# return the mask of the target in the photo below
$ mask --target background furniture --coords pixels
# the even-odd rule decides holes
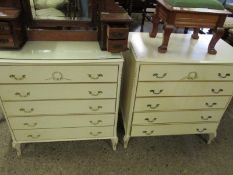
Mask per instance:
[[[131,51],[124,53],[125,61],[123,76],[123,85],[121,97],[121,109],[125,131],[124,146],[127,147],[130,137],[172,135],[195,134],[209,134],[208,144],[212,141],[216,134],[219,123],[232,97],[233,89],[233,51],[231,46],[220,39],[217,48],[219,51],[218,55],[214,56],[206,54],[205,48],[211,39],[210,35],[201,35],[198,41],[190,39],[190,35],[180,34],[174,34],[171,39],[170,46],[170,52],[164,54],[154,51],[154,47],[158,45],[162,39],[162,34],[155,39],[151,39],[146,33],[130,33],[129,41]]]
[[[113,54],[99,50],[98,42],[27,42],[25,46],[19,51],[0,51],[0,103],[10,129],[13,141],[13,147],[17,150],[17,154],[21,156],[21,151],[20,147],[22,143],[47,142],[81,140],[104,139],[111,139],[115,151],[118,142],[117,133],[118,110],[119,102],[119,95],[121,83],[121,76],[123,59],[120,54]]]
[[[226,16],[230,14],[231,13],[225,10],[203,9],[193,8],[173,7],[165,1],[163,0],[157,0],[157,5],[156,12],[154,16],[153,27],[152,31],[150,34],[151,37],[156,37],[158,29],[158,25],[160,20],[164,21],[166,24],[164,28],[164,38],[161,46],[158,48],[159,52],[164,53],[167,51],[167,48],[169,41],[170,36],[172,32],[175,27],[189,27],[194,28],[194,33],[192,36],[193,39],[198,39],[199,28],[204,28],[204,27],[208,28],[212,28],[216,30],[216,32],[213,37],[208,47],[208,53],[211,54],[216,54],[215,46],[218,41],[221,37],[223,35],[224,31],[223,25],[226,18]]]

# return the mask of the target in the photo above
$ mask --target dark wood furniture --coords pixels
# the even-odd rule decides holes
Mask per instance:
[[[151,34],[150,32],[150,37],[156,37],[158,30],[158,24],[161,19],[165,24],[164,29],[163,40],[162,45],[157,49],[161,53],[166,53],[171,33],[175,27],[185,27],[194,28],[194,32],[192,36],[193,39],[199,39],[198,33],[200,28],[209,28],[214,29],[215,33],[212,39],[209,44],[208,49],[208,54],[216,54],[215,46],[218,41],[221,37],[223,35],[224,31],[223,25],[226,18],[230,13],[226,10],[201,9],[195,8],[187,8],[173,7],[171,6],[163,0],[157,0],[157,5],[156,12],[153,18],[153,28]]]

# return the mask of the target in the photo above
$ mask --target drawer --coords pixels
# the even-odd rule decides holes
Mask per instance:
[[[0,34],[2,35],[11,34],[11,31],[10,24],[6,22],[0,22]]]
[[[218,125],[218,123],[207,123],[205,124],[179,124],[163,125],[145,126],[133,126],[132,128],[131,135],[134,136],[150,136],[169,135],[175,135],[194,134],[198,134],[215,133],[217,129]]]
[[[3,105],[7,115],[10,116],[24,116],[43,115],[57,115],[78,114],[88,114],[109,113],[114,113],[115,111],[115,100],[113,99],[107,99],[105,100],[68,100],[46,101],[34,101],[12,102],[4,102]]]
[[[76,82],[117,82],[118,76],[118,66],[96,66],[91,66],[0,66],[0,82],[3,83],[55,83]]]
[[[0,35],[0,47],[7,48],[9,48],[14,47],[14,41],[12,36],[10,35]]]
[[[214,110],[210,111],[178,111],[162,112],[158,112],[138,113],[134,113],[133,121],[133,125],[148,125],[164,123],[178,123],[197,122],[219,122],[222,117],[224,113],[224,110]]]
[[[233,81],[233,67],[231,66],[219,65],[141,65],[140,70],[139,81],[200,81],[204,80],[213,81]]]
[[[108,39],[107,42],[107,49],[109,52],[116,53],[121,52],[127,50],[127,45],[128,41],[126,40],[112,40]]]
[[[8,118],[12,129],[38,129],[55,128],[59,128],[84,127],[88,127],[99,126],[97,127],[104,126],[113,126],[114,124],[114,119],[115,119],[113,114],[108,114],[110,115],[82,115],[62,116],[46,116],[40,117],[36,116],[32,117],[12,117]]]
[[[206,95],[211,96],[228,95],[232,95],[233,91],[233,83],[231,82],[139,82],[138,84],[137,93],[137,97],[152,96],[201,96]]]
[[[135,112],[148,111],[172,110],[176,110],[201,109],[222,109],[226,108],[228,103],[231,98],[232,97],[158,97],[156,98],[137,98],[135,104]]]
[[[91,139],[108,138],[113,137],[113,130],[114,130],[112,126],[108,126],[110,127],[94,127],[74,128],[70,128],[50,129],[45,129],[25,130],[14,130],[14,135],[17,141],[33,142],[46,141],[52,141],[67,140],[86,139],[84,140]]]
[[[104,83],[92,84],[88,83],[90,84],[37,84],[19,85],[21,84],[15,85],[0,85],[0,95],[3,101],[10,100],[33,100],[54,99],[87,99],[112,98],[116,98],[117,84],[113,83]]]
[[[119,39],[117,40],[122,39],[127,39],[128,37],[129,29],[128,27],[120,26],[114,26],[108,25],[107,30],[107,35],[109,39]]]

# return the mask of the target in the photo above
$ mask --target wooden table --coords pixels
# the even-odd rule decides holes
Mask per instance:
[[[218,41],[221,37],[223,35],[224,31],[223,25],[225,21],[227,15],[232,14],[226,10],[217,10],[202,8],[187,8],[173,7],[167,3],[163,0],[157,0],[158,5],[155,13],[153,19],[153,28],[151,34],[150,32],[150,37],[156,37],[158,30],[158,24],[161,19],[165,24],[164,28],[164,32],[162,44],[157,50],[161,53],[166,53],[171,33],[175,27],[185,27],[194,28],[194,32],[192,36],[193,39],[199,39],[198,33],[200,28],[209,28],[214,29],[215,33],[212,38],[209,44],[208,49],[208,54],[216,54],[215,46]]]

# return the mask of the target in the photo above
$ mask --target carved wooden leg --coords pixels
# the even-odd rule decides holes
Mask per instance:
[[[153,26],[152,30],[149,35],[150,37],[155,38],[157,34],[158,30],[159,20],[160,20],[158,15],[157,14],[156,12],[153,17]]]
[[[124,148],[126,149],[128,147],[128,143],[130,138],[129,136],[125,135],[123,139],[124,141]]]
[[[19,156],[20,157],[22,152],[21,151],[21,144],[20,143],[12,142],[12,146],[15,150],[16,148],[17,156]]]
[[[208,49],[208,53],[214,55],[218,52],[215,50],[215,46],[218,41],[222,36],[224,33],[224,28],[220,27],[218,27],[215,34],[213,36],[209,44]]]
[[[211,144],[212,142],[216,137],[216,133],[212,133],[208,135],[210,136],[209,137],[207,141],[207,144]]]
[[[118,138],[117,137],[113,139],[111,139],[113,150],[116,151],[118,142]]]
[[[199,36],[198,36],[200,28],[194,28],[194,33],[193,31],[192,38],[195,39],[199,39]]]
[[[168,44],[169,42],[170,36],[174,28],[174,26],[172,25],[166,25],[164,28],[163,40],[162,44],[158,49],[159,52],[162,53],[166,53]]]

